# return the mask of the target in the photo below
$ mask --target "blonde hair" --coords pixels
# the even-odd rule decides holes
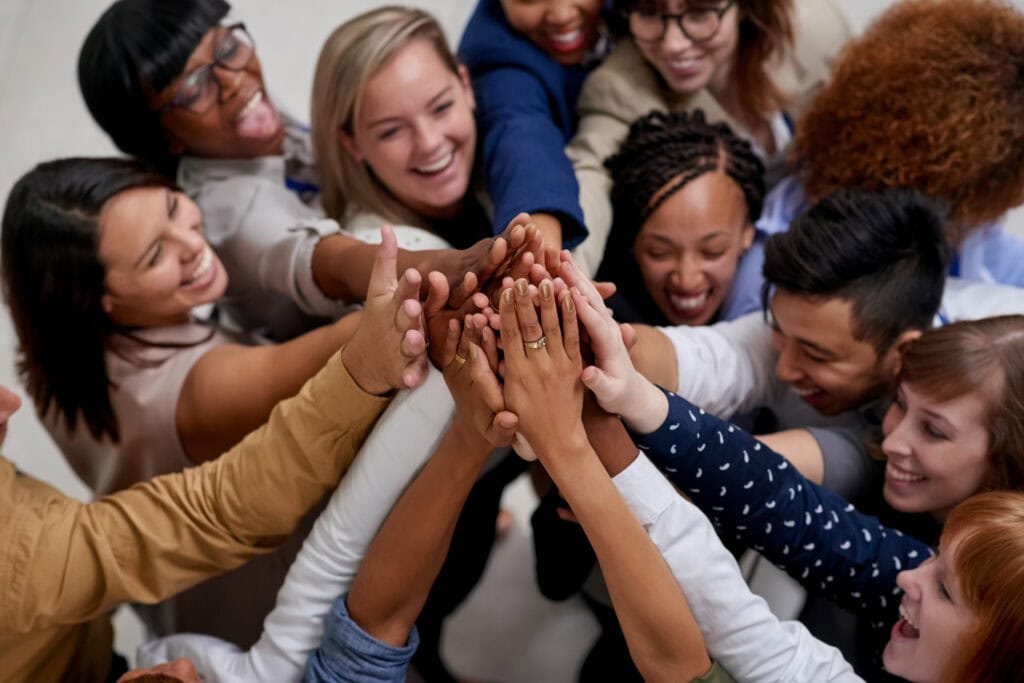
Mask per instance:
[[[339,139],[340,131],[352,135],[366,82],[399,51],[415,39],[426,40],[449,69],[458,74],[458,64],[437,21],[429,14],[421,10],[396,6],[387,6],[360,15],[344,23],[332,33],[321,49],[315,74],[311,107],[311,134],[321,173],[321,200],[327,215],[342,220],[350,211],[368,210],[392,222],[416,225],[424,221],[403,204],[377,179],[369,168],[341,146]]]

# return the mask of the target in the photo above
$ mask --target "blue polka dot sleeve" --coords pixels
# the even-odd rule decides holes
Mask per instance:
[[[852,611],[877,622],[891,624],[899,602],[896,574],[918,565],[934,553],[927,544],[880,523],[876,517],[862,514],[844,499],[804,478],[787,460],[739,428],[705,412],[672,392],[667,392],[670,412],[664,424],[651,435],[632,435],[637,444],[669,479],[701,508],[724,536],[734,536],[779,566],[813,592],[825,595]]]

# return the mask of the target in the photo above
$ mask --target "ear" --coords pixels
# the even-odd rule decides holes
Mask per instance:
[[[748,222],[743,229],[742,236],[741,235],[742,252],[745,253],[752,245],[755,235],[755,229],[753,224]]]
[[[881,360],[885,367],[889,370],[890,377],[894,382],[902,367],[902,356],[908,344],[921,336],[922,331],[918,329],[908,329],[899,335]]]
[[[357,161],[361,163],[365,161],[365,157],[361,152],[354,138],[354,136],[348,133],[343,129],[339,127],[338,134],[338,140],[340,145]]]
[[[458,75],[467,97],[470,109],[475,111],[476,106],[474,93],[468,71],[465,65],[461,64],[458,67]]]
[[[110,317],[114,307],[113,298],[108,294],[106,293],[101,296],[101,306],[104,312]]]

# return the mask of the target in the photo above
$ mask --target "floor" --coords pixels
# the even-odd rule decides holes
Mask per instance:
[[[78,48],[90,25],[108,4],[102,0],[0,0],[0,190],[5,194],[18,177],[36,163],[59,156],[112,154],[116,151],[90,119],[78,93],[75,62]],[[475,680],[513,683],[521,681],[563,682],[573,680],[576,667],[597,629],[580,603],[551,604],[538,594],[532,582],[532,547],[528,535],[528,516],[534,500],[528,482],[521,480],[510,488],[506,505],[516,513],[517,525],[498,546],[483,582],[449,625],[444,652],[458,674]],[[298,116],[306,117],[313,66],[319,47],[329,31],[347,18],[379,4],[362,0],[298,0],[289,4],[272,0],[236,0],[232,16],[244,20],[258,44],[267,82],[276,99]],[[65,464],[28,407],[16,414],[3,453],[25,471],[48,481],[69,494],[84,499],[87,493]],[[428,0],[412,3],[434,12],[451,38],[458,36],[472,6],[471,0]],[[0,315],[0,384],[22,391],[14,372],[14,338],[7,315]],[[841,3],[858,28],[891,2],[887,0],[842,1]],[[122,611],[117,618],[118,648],[130,654],[141,635],[133,615]],[[765,592],[775,596],[782,612],[792,611],[793,592],[778,588],[771,576],[759,577]],[[1024,225],[1019,213],[1013,219],[1015,226]]]

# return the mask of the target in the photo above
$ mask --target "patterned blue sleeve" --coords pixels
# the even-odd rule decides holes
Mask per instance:
[[[669,413],[665,423],[652,434],[634,437],[635,442],[681,491],[702,508],[723,535],[732,535],[764,555],[812,591],[829,597],[848,609],[873,620],[891,622],[900,598],[895,576],[902,570],[913,568],[934,554],[927,544],[880,523],[878,518],[860,513],[844,499],[804,478],[788,461],[739,428],[707,413],[668,391]]]

